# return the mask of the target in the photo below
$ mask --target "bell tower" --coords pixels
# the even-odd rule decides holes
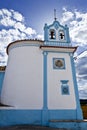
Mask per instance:
[[[52,22],[54,23],[48,26],[49,25],[45,24],[44,29],[44,35],[45,45],[57,45],[57,46],[61,44],[61,46],[71,46],[70,42],[69,29],[66,24],[65,26],[60,25],[60,23],[59,22],[55,20],[56,21]]]
[[[56,14],[54,15],[54,20],[52,24],[51,25],[45,24],[44,29],[44,45],[41,45],[40,48],[43,52],[44,56],[44,82],[44,86],[43,86],[45,90],[44,96],[46,97],[44,102],[46,103],[44,106],[46,105],[46,110],[48,110],[51,119],[66,120],[73,119],[71,120],[81,119],[83,118],[79,100],[78,88],[76,79],[76,75],[74,63],[73,55],[77,48],[78,47],[72,47],[72,45],[70,41],[69,30],[68,26],[66,25],[64,26],[62,25],[57,21]]]

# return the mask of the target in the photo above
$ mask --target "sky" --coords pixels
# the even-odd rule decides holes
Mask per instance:
[[[56,9],[56,16],[58,21],[63,25],[67,24],[69,28],[69,32],[72,45],[73,46],[78,46],[78,48],[74,55],[76,71],[77,80],[79,92],[79,97],[82,99],[87,99],[87,0],[0,0],[0,66],[6,65],[7,63],[7,59],[8,57],[6,53],[6,48],[8,44],[16,40],[25,39],[35,39],[35,38],[39,39],[44,40],[44,32],[43,27],[44,29],[44,24],[46,23],[49,25],[53,23],[54,19],[54,9]]]

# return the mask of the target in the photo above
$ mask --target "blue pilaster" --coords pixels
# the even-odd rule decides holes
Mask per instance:
[[[77,83],[76,76],[75,66],[73,56],[72,52],[70,55],[71,64],[72,74],[74,86],[75,94],[76,98],[75,96],[76,100],[76,111],[77,115],[76,116],[77,120],[83,119],[82,111],[80,105],[79,96]]]
[[[70,29],[66,26],[68,25],[65,25],[66,35],[68,45],[70,42],[69,30]]]
[[[45,24],[44,29],[44,40],[47,41],[48,41],[48,33],[47,29],[47,27],[48,29],[47,24]]]
[[[0,93],[1,95],[2,86],[4,77],[5,71],[1,71],[0,74]]]
[[[48,53],[47,52],[43,52],[43,104],[42,117],[42,125],[47,126],[48,124],[48,113],[47,100],[47,55]]]

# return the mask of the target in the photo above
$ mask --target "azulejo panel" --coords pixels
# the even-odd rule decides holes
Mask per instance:
[[[53,58],[53,68],[56,69],[65,69],[65,62],[64,58]]]

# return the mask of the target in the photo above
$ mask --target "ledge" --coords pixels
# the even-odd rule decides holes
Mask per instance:
[[[53,46],[41,45],[40,48],[41,49],[44,51],[49,51],[62,52],[69,52],[67,53],[71,52],[74,53],[76,51],[77,47],[70,47],[66,46],[68,47],[60,46]]]
[[[55,122],[53,123],[58,122],[87,122],[87,120],[57,120],[53,119],[55,120],[49,120],[49,122]]]

